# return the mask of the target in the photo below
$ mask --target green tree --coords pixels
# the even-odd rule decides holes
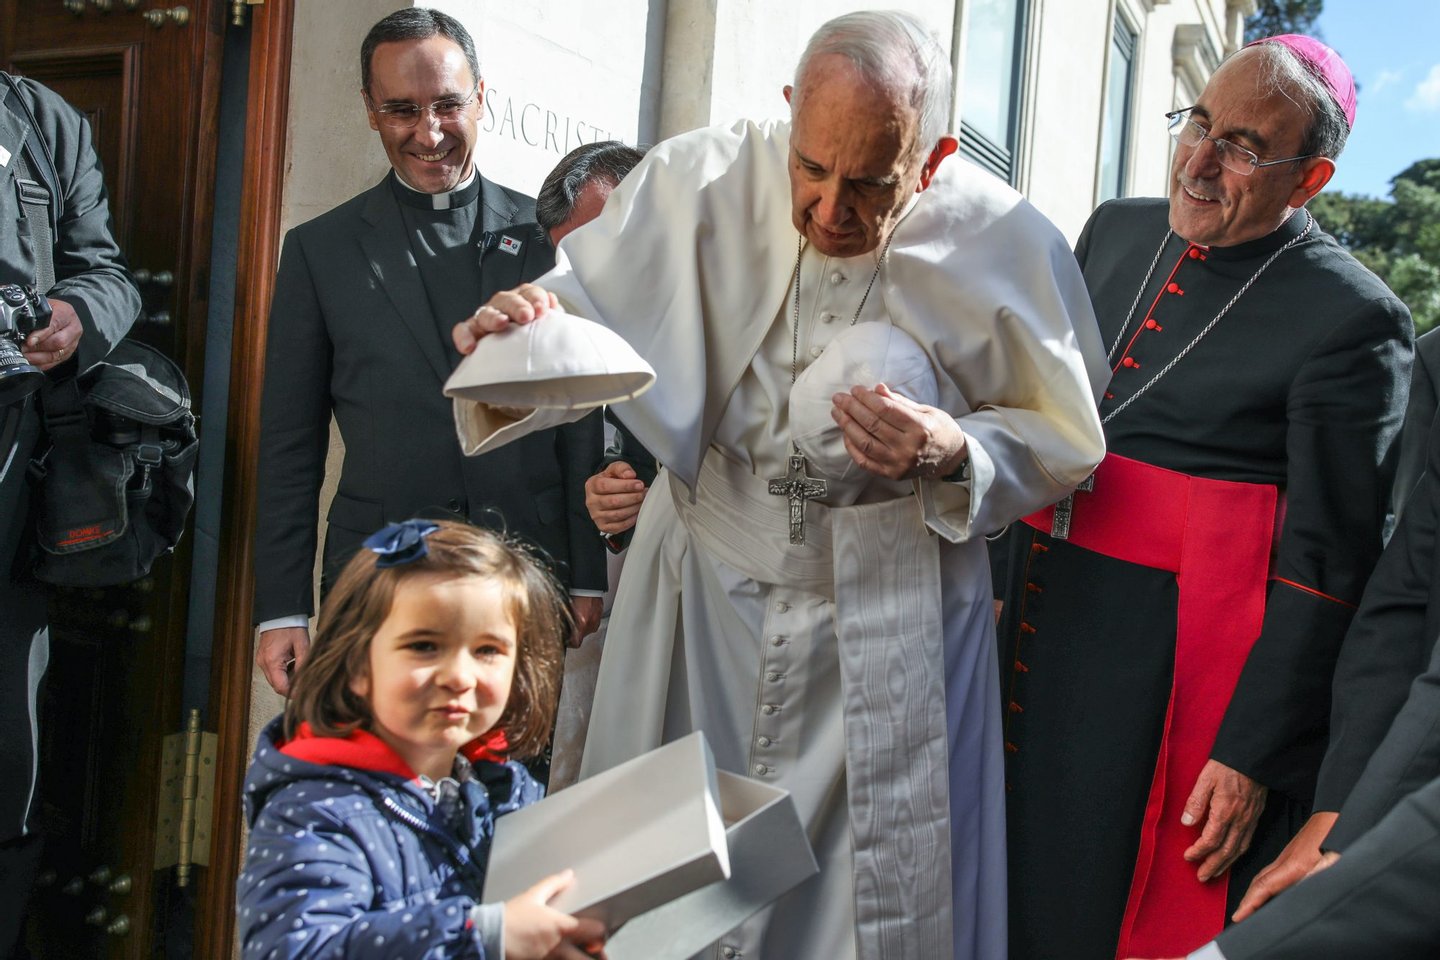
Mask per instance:
[[[1255,14],[1246,20],[1245,31],[1247,41],[1280,34],[1306,34],[1320,38],[1316,23],[1323,10],[1324,0],[1260,0]]]
[[[1390,200],[1347,194],[1320,194],[1308,205],[1319,221],[1359,260],[1379,275],[1410,308],[1419,333],[1440,325],[1440,159],[1428,159],[1414,163],[1391,180]]]

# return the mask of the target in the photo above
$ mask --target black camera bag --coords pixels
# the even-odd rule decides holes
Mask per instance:
[[[188,386],[179,367],[161,352],[137,340],[124,339],[102,361],[74,377],[42,386],[40,404],[49,448],[31,464],[38,552],[35,574],[42,581],[64,586],[100,587],[129,583],[146,575],[157,558],[171,551],[179,540],[194,499],[193,481],[199,443]]]

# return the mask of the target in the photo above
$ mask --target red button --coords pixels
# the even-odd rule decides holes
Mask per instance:
[[[1105,399],[1114,399],[1115,395],[1111,392],[1106,391],[1105,395]]]
[[[1167,285],[1167,291],[1172,294],[1181,294],[1183,295],[1180,287],[1178,283],[1172,282]]]
[[[1140,364],[1131,357],[1127,356],[1122,360],[1122,365],[1128,368],[1139,368]]]
[[[1029,673],[1029,668],[1022,662],[1017,659],[1014,663],[1014,668],[1017,672],[1024,673]]]
[[[1191,247],[1188,252],[1188,256],[1192,259],[1196,259],[1201,256],[1199,248]]]
[[[1023,708],[1018,703],[1011,701],[1008,705],[1010,712],[1018,714],[1024,712]]]
[[[1151,319],[1146,319],[1145,326],[1147,329],[1154,330],[1158,328],[1158,325],[1155,320]]]

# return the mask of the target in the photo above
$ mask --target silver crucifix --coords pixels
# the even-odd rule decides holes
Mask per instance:
[[[1075,496],[1075,492],[1093,492],[1095,483],[1094,475],[1090,474],[1077,486],[1076,490],[1068,494],[1055,505],[1051,535],[1054,539],[1063,540],[1068,540],[1070,532]]]
[[[786,476],[768,479],[768,490],[771,495],[784,496],[789,499],[789,543],[794,544],[805,544],[805,501],[827,496],[827,482],[822,479],[808,477],[807,472],[808,463],[803,455],[796,453],[789,456]]]

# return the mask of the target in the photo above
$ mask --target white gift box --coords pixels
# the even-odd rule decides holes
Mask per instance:
[[[715,768],[703,734],[698,731],[497,820],[483,899],[486,903],[508,900],[547,876],[571,868],[576,881],[550,903],[565,913],[601,919],[614,934],[605,949],[611,960],[686,960],[819,871],[806,835],[788,791]]]
[[[531,806],[498,819],[492,846],[483,901],[505,902],[547,876],[573,868],[576,881],[549,905],[568,914],[601,919],[611,931],[638,915],[689,892],[730,876],[728,845],[720,813],[714,760],[702,734],[697,732],[577,784]]]
[[[819,869],[789,792],[725,771],[717,771],[721,810],[726,825],[731,871],[730,877],[684,895],[630,921],[611,938],[605,947],[609,960],[687,960],[761,909],[817,873]]]

